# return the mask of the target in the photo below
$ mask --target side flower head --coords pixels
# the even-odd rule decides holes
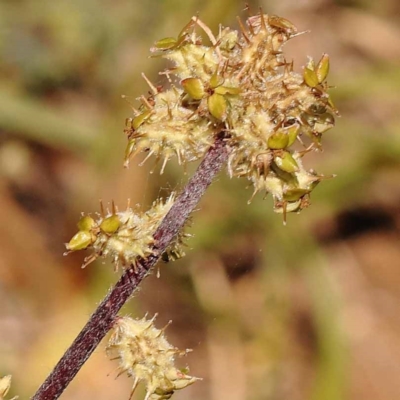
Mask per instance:
[[[299,211],[308,206],[310,193],[321,180],[325,177],[303,167],[302,158],[307,152],[320,150],[323,134],[334,126],[334,117],[338,113],[328,94],[327,78],[330,65],[328,54],[323,54],[318,63],[310,58],[302,73],[294,72],[293,63],[286,60],[283,50],[284,44],[300,34],[292,22],[277,16],[260,13],[248,18],[245,23],[239,20],[240,30],[221,27],[217,36],[197,17],[193,17],[176,38],[160,39],[151,50],[157,56],[164,57],[172,63],[172,67],[161,73],[167,77],[170,85],[168,89],[156,87],[145,77],[151,89],[151,96],[139,98],[142,103],[133,118],[128,119],[126,131],[128,138],[125,165],[129,164],[129,159],[141,152],[147,152],[146,160],[153,155],[158,163],[162,159],[161,174],[171,157],[177,157],[180,164],[201,159],[219,134],[224,133],[230,152],[228,171],[231,177],[245,177],[252,182],[255,194],[260,191],[272,194],[274,201],[274,211],[281,213]],[[207,44],[203,43],[205,33]]]
[[[67,250],[66,254],[75,251],[86,249],[92,249],[93,253],[85,258],[82,268],[88,265],[99,257],[111,257],[117,270],[119,266],[128,269],[135,266],[138,257],[145,257],[152,253],[154,241],[153,236],[157,228],[174,203],[175,194],[174,193],[164,202],[160,199],[154,202],[151,208],[147,212],[134,211],[129,205],[125,211],[120,211],[112,202],[112,210],[105,210],[101,202],[101,212],[95,216],[83,215],[77,225],[79,230],[66,245]],[[164,261],[175,260],[185,255],[182,249],[182,238],[188,236],[181,232],[170,245],[162,257]]]
[[[170,398],[176,390],[182,389],[192,384],[201,378],[192,377],[186,374],[187,370],[177,369],[174,364],[176,357],[180,357],[186,355],[190,350],[181,351],[170,344],[165,337],[164,332],[168,325],[164,328],[160,330],[155,328],[153,324],[156,315],[151,320],[141,319],[134,319],[127,317],[121,317],[117,318],[106,350],[110,357],[119,359],[119,374],[126,372],[128,375],[133,377],[134,381],[131,397],[139,382],[143,382],[146,387],[146,393],[145,400],[165,400]]]

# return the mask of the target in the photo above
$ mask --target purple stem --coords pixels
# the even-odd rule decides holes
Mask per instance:
[[[120,309],[156,263],[171,241],[182,228],[185,222],[216,175],[222,168],[228,158],[228,151],[223,138],[217,138],[212,148],[210,148],[196,172],[177,199],[155,233],[156,244],[154,248],[154,253],[139,262],[135,271],[131,270],[126,270],[114,287],[108,294],[92,315],[85,326],[32,398],[34,400],[57,400],[110,329]]]

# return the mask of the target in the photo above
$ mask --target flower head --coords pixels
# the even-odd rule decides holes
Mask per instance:
[[[139,382],[143,381],[146,386],[146,395],[145,400],[162,400],[169,399],[176,390],[182,389],[200,379],[186,374],[187,371],[177,369],[174,364],[176,357],[185,355],[189,350],[182,351],[172,346],[167,340],[164,334],[166,327],[161,330],[155,328],[153,324],[155,317],[149,321],[145,318],[136,320],[128,317],[119,317],[116,321],[107,348],[107,352],[110,356],[119,358],[119,373],[127,372],[129,376],[134,378],[133,392]]]
[[[86,249],[92,249],[93,253],[84,259],[83,268],[99,257],[111,257],[117,270],[119,265],[128,269],[135,266],[138,257],[145,257],[153,252],[154,234],[157,228],[174,203],[175,194],[174,193],[164,202],[160,200],[155,201],[150,209],[146,212],[134,211],[129,205],[125,211],[119,211],[113,202],[111,210],[104,210],[101,202],[101,213],[95,216],[83,215],[77,225],[79,230],[66,245],[67,253],[74,251]],[[185,233],[180,233],[172,242],[163,256],[163,260],[167,261],[176,259],[184,256],[181,244]]]
[[[157,41],[151,52],[168,59],[173,66],[163,73],[171,83],[168,89],[156,88],[147,80],[152,90],[151,96],[147,98],[141,97],[142,105],[133,118],[129,119],[127,128],[128,140],[126,155],[126,165],[134,154],[144,151],[162,161],[161,173],[169,159],[176,156],[180,164],[201,159],[216,137],[223,132],[231,150],[228,165],[229,176],[246,177],[254,184],[254,193],[261,191],[273,194],[275,212],[299,211],[309,204],[309,194],[323,177],[304,168],[302,158],[307,152],[320,149],[323,134],[334,126],[334,116],[337,112],[327,92],[328,87],[326,80],[329,70],[329,57],[325,53],[317,64],[311,58],[301,74],[294,71],[292,62],[287,62],[282,49],[286,42],[299,35],[296,27],[289,21],[280,17],[260,13],[247,19],[245,25],[240,21],[240,32],[229,28],[221,28],[216,37],[202,21],[195,17],[186,25],[177,38],[167,38]],[[205,44],[203,38],[196,31],[200,26],[211,44]]]

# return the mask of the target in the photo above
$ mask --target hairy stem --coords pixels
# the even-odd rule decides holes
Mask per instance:
[[[156,263],[171,241],[182,228],[185,222],[216,175],[227,161],[228,155],[228,150],[222,137],[217,139],[213,147],[208,152],[194,175],[177,198],[169,212],[163,220],[154,235],[156,242],[153,254],[139,262],[135,270],[126,270],[120,279],[100,304],[80,333],[32,398],[34,400],[53,400],[58,398],[69,384],[112,326],[118,312],[134,291]]]

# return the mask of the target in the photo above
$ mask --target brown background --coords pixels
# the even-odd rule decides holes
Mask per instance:
[[[176,346],[195,349],[180,365],[189,365],[192,374],[205,379],[173,396],[177,400],[309,400],[392,400],[400,398],[400,3],[396,0],[285,1],[250,3],[255,13],[261,4],[265,12],[286,17],[301,30],[311,29],[311,33],[292,40],[285,49],[299,72],[308,55],[318,58],[326,51],[331,57],[330,92],[342,115],[335,128],[324,135],[324,152],[308,156],[307,165],[324,174],[337,173],[337,178],[322,183],[313,193],[312,206],[298,215],[289,215],[287,227],[283,227],[281,217],[272,213],[271,200],[258,196],[251,205],[246,205],[251,192],[241,180],[229,180],[223,173],[207,193],[193,219],[187,257],[176,263],[161,266],[161,278],[150,277],[123,312],[137,317],[158,312],[157,327],[173,319],[167,338]],[[128,95],[131,101],[148,90],[139,73],[144,72],[156,83],[162,82],[156,73],[166,64],[160,59],[148,59],[148,49],[157,39],[176,35],[194,13],[215,30],[219,23],[236,26],[236,14],[246,18],[242,1],[149,0],[145,1],[112,0],[3,0],[0,9],[0,375],[13,374],[12,395],[29,398],[65,350],[116,278],[108,261],[80,269],[84,253],[63,257],[64,244],[75,232],[80,212],[98,211],[98,198],[124,205],[127,198],[146,207],[159,195],[184,185],[195,165],[186,174],[172,161],[162,177],[149,173],[151,162],[140,168],[137,159],[124,171],[122,161],[126,139],[122,133],[125,119],[133,114],[121,95]],[[132,380],[124,376],[115,381],[117,364],[107,359],[101,345],[64,394],[63,399],[128,399]],[[145,394],[140,389],[134,398],[141,399]]]

